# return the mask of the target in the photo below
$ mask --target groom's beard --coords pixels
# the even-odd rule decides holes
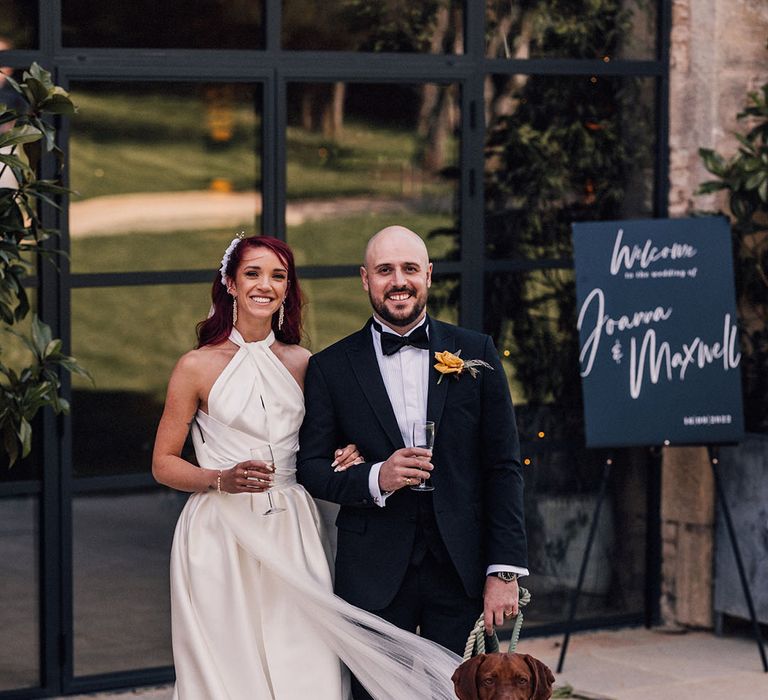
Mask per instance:
[[[425,294],[423,298],[419,298],[418,294],[414,289],[407,287],[389,290],[387,295],[405,292],[412,293],[414,302],[412,310],[405,315],[392,313],[386,306],[386,297],[380,301],[374,299],[369,288],[369,299],[372,306],[377,315],[384,321],[391,326],[398,327],[403,327],[412,323],[418,319],[424,310],[427,300]]]

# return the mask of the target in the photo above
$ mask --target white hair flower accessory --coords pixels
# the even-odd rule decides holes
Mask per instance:
[[[224,253],[219,270],[222,284],[226,287],[227,286],[226,277],[226,269],[229,263],[230,257],[237,246],[245,237],[245,232],[241,231],[230,243]]]

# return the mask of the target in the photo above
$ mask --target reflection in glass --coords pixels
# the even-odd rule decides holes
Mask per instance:
[[[484,309],[485,315],[484,330],[494,339],[507,372],[522,441],[534,440],[542,430],[553,440],[572,440],[583,444],[583,423],[578,356],[578,338],[576,328],[574,274],[572,270],[545,269],[526,273],[493,273],[486,276]]]
[[[485,158],[486,252],[490,258],[567,258],[572,255],[570,223],[577,221],[651,217],[653,212],[655,130],[653,117],[654,87],[653,79],[567,76],[490,76],[491,90],[487,90],[487,129]]]
[[[530,579],[526,585],[536,594],[536,605],[526,612],[526,625],[561,624],[568,616],[571,594],[575,588],[599,489],[604,455],[583,449],[552,450],[541,444],[538,452],[523,450],[523,456],[531,462],[524,467],[526,528],[528,532]],[[650,465],[649,452],[637,449],[623,449],[613,455],[615,464],[597,525],[577,610],[577,619],[634,616],[641,617],[644,609],[644,586],[646,527],[646,480]]]
[[[359,277],[340,279],[302,279],[301,284],[307,303],[304,310],[304,324],[305,338],[302,344],[315,353],[363,327],[372,314],[368,296],[363,289]],[[459,284],[457,276],[435,275],[429,297],[428,312],[438,319],[454,324],[458,322],[458,308]]]
[[[304,309],[304,324],[305,340],[302,344],[315,353],[348,335],[360,329],[371,315],[371,309],[367,295],[362,288],[359,277],[345,279],[302,279],[301,284],[307,303]]]
[[[461,0],[430,0],[414,3],[407,0],[329,0],[309,2],[302,0],[283,0],[282,23],[282,48],[293,50],[316,50],[448,54],[463,54],[463,12]]]
[[[212,2],[208,0],[133,0],[129,3],[97,2],[90,0],[62,0],[63,45],[67,47],[229,49],[259,49],[264,47],[263,28],[263,2],[259,0],[228,0],[224,2]]]
[[[10,327],[0,324],[0,345],[1,351],[0,360],[8,369],[20,374],[35,361],[31,351],[17,334],[31,339],[31,324],[32,316],[37,310],[37,289],[31,288],[26,290],[30,306],[30,313],[26,318]],[[42,413],[38,413],[32,422],[32,449],[28,457],[21,459],[14,464],[12,468],[8,468],[8,459],[4,450],[0,450],[0,484],[15,481],[22,481],[40,479],[42,475]],[[34,272],[34,265],[29,269]]]
[[[79,477],[141,472],[149,473],[155,432],[164,402],[167,383],[174,365],[181,355],[195,346],[195,325],[207,316],[210,303],[210,284],[76,289],[72,291],[72,352],[91,373],[94,381],[73,377],[72,421],[74,471]],[[211,280],[217,273],[211,269]]]
[[[28,0],[0,0],[0,51],[15,49],[38,49],[39,13],[39,3]]]
[[[79,194],[71,199],[69,216],[73,272],[185,269],[213,266],[237,230],[253,234],[261,211],[260,183],[260,121],[261,86],[248,84],[96,83],[74,83],[72,94],[81,111],[71,124],[70,184]]]
[[[494,338],[509,380],[521,442],[526,486],[526,511],[532,590],[536,590],[537,604],[525,618],[530,624],[561,623],[567,618],[570,595],[576,582],[602,474],[605,453],[584,448],[582,401],[578,357],[578,338],[576,329],[574,273],[572,269],[545,269],[522,273],[495,273],[486,275],[484,330]],[[580,618],[641,614],[643,610],[643,578],[645,550],[646,475],[651,457],[646,450],[626,450],[614,451],[614,469],[589,562],[587,579],[578,612]]]
[[[0,611],[0,691],[40,685],[39,655],[40,651],[39,626],[39,582],[38,559],[39,555],[38,500],[36,496],[21,496],[0,498]]]
[[[321,83],[288,85],[287,176],[287,204],[286,219],[289,243],[295,248],[298,264],[359,264],[367,239],[380,228],[395,223],[407,226],[426,238],[432,259],[442,259],[455,248],[458,189],[457,173],[459,144],[459,94],[457,85],[392,85]]]
[[[73,502],[74,673],[78,676],[171,665],[169,577],[169,556],[175,524],[189,494],[164,489],[128,494],[91,494],[77,496]]]
[[[486,57],[493,58],[523,59],[547,57],[610,60],[627,59],[653,59],[656,55],[656,41],[657,3],[644,0],[591,0],[587,2],[553,2],[546,0],[523,2],[519,0],[486,0]]]

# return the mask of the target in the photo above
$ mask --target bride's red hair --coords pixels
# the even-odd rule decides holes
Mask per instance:
[[[272,251],[287,269],[288,291],[285,302],[284,320],[282,329],[278,329],[278,313],[272,315],[272,328],[278,341],[288,344],[299,344],[302,333],[302,314],[303,298],[296,273],[293,253],[289,246],[281,240],[267,236],[253,236],[241,240],[231,253],[225,272],[228,277],[235,278],[243,254],[246,249],[263,247]],[[198,348],[208,345],[215,345],[227,339],[232,329],[232,299],[221,279],[218,270],[212,286],[212,314],[197,325]]]

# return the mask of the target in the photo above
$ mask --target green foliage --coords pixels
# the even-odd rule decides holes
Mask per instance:
[[[488,255],[497,259],[566,260],[572,256],[570,224],[576,221],[622,219],[631,171],[647,158],[647,135],[633,130],[628,114],[638,115],[636,85],[615,80],[561,77],[533,77],[511,95],[518,105],[513,113],[496,119],[486,143],[486,236]],[[569,410],[556,421],[573,437],[581,432],[581,393],[578,375],[578,339],[575,329],[575,292],[573,276],[554,269],[532,274],[494,275],[488,279],[486,329],[508,347],[517,380],[525,389],[529,404],[567,406]]]
[[[435,36],[440,13],[449,13],[441,17],[443,21],[454,15],[454,19],[462,17],[460,0],[425,0],[415,3],[409,0],[327,0],[323,3],[294,1],[283,5],[283,45],[289,48],[307,50],[335,50],[385,52],[428,52],[434,48],[435,52],[449,51],[462,27],[447,27],[439,30],[440,37]],[[433,40],[440,45],[433,48]]]
[[[755,240],[755,234],[768,230],[768,83],[760,91],[750,93],[748,106],[737,115],[739,120],[750,119],[752,127],[746,135],[734,134],[740,145],[736,154],[729,159],[710,149],[701,148],[699,152],[706,169],[717,178],[701,184],[698,194],[707,194],[723,190],[727,192],[729,208],[733,217],[734,231],[739,239],[740,253],[753,260],[757,274],[764,286],[768,288],[768,267],[766,263],[768,251],[764,241]]]
[[[24,111],[0,106],[0,173],[11,171],[17,183],[17,188],[0,188],[0,319],[10,326],[26,318],[31,310],[23,282],[29,271],[28,262],[31,254],[46,252],[39,245],[56,232],[43,226],[40,209],[44,203],[56,207],[55,197],[68,191],[55,180],[38,178],[43,152],[54,153],[60,163],[61,152],[55,142],[55,130],[46,117],[75,114],[75,107],[64,90],[53,84],[50,74],[35,63],[23,76],[22,84],[7,78],[25,106]],[[58,395],[60,370],[85,373],[73,359],[61,353],[62,341],[52,338],[51,329],[33,315],[30,338],[6,327],[6,331],[20,337],[32,354],[32,363],[17,370],[0,363],[0,429],[10,465],[30,453],[32,433],[31,422],[41,408],[49,406],[57,413],[66,412],[69,405]]]
[[[356,37],[355,46],[356,50],[379,52],[429,52],[433,41],[438,39],[440,44],[437,52],[450,51],[450,47],[456,39],[455,33],[460,27],[446,27],[445,36],[436,37],[436,28],[440,12],[462,13],[459,4],[454,0],[426,0],[416,3],[406,0],[343,0],[342,14],[352,35]]]
[[[32,428],[31,421],[41,408],[49,406],[57,413],[68,412],[69,404],[57,394],[60,387],[59,368],[86,376],[87,372],[78,365],[75,360],[61,352],[62,341],[53,338],[49,327],[34,316],[32,320],[32,329],[30,338],[10,329],[4,330],[18,336],[33,355],[32,364],[19,370],[15,370],[0,363],[0,374],[3,378],[0,388],[0,427],[2,431],[3,447],[7,454],[11,465],[21,456],[27,456],[31,449]]]
[[[507,359],[513,389],[519,402],[518,419],[523,439],[532,439],[540,429],[553,439],[579,439],[583,432],[576,321],[574,277],[569,262],[572,255],[571,222],[618,219],[652,212],[649,185],[640,173],[652,173],[653,125],[642,79],[535,75],[531,76],[494,76],[486,112],[491,114],[485,151],[486,254],[490,259],[531,261],[532,272],[496,273],[485,277],[485,327]],[[631,34],[632,16],[615,0],[561,0],[552,3],[532,0],[514,8],[517,27],[531,26],[529,53],[592,58],[617,54],[621,38]],[[513,27],[511,34],[522,38],[525,33]]]
[[[716,178],[701,184],[698,194],[726,193],[732,221],[737,294],[741,319],[742,371],[746,426],[749,431],[768,432],[768,404],[765,398],[768,392],[768,84],[764,84],[759,92],[749,93],[747,107],[737,115],[738,120],[747,120],[749,129],[746,134],[733,134],[740,145],[736,154],[728,158],[711,149],[701,148],[699,152],[705,167]]]
[[[618,46],[631,38],[629,30],[632,26],[633,13],[627,0],[496,0],[487,7],[486,33],[488,44],[492,43],[492,37],[501,30],[507,35],[503,44],[505,51],[497,51],[493,57],[511,56],[523,47],[523,54],[531,57],[552,56],[588,59],[614,57]]]

